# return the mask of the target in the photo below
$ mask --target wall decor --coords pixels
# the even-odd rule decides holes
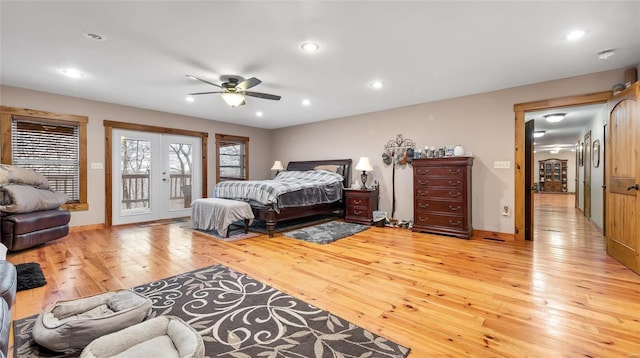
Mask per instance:
[[[584,156],[584,143],[580,142],[578,146],[578,164],[579,166],[583,166],[584,164],[583,160]]]
[[[414,152],[416,146],[414,142],[410,139],[403,138],[403,134],[397,134],[396,139],[394,140],[390,140],[385,144],[382,156],[384,164],[391,165],[392,169],[392,207],[391,218],[395,220],[395,209],[396,205],[395,188],[395,169],[396,165],[403,166],[411,163],[412,157],[408,158],[407,151]]]
[[[600,143],[599,139],[597,139],[593,142],[592,149],[592,160],[593,166],[594,168],[598,168],[600,163]]]

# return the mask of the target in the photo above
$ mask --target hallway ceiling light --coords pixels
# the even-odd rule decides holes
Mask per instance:
[[[555,113],[553,114],[549,114],[542,116],[548,121],[546,122],[554,123],[562,121],[566,115],[566,113]]]
[[[536,131],[533,133],[533,137],[536,138],[538,138],[544,136],[545,132],[546,131]]]

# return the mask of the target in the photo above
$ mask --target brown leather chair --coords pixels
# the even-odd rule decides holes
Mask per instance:
[[[48,210],[17,214],[4,212],[0,213],[0,229],[1,233],[0,238],[1,242],[11,251],[21,250],[45,243],[66,236],[69,231],[70,214],[67,210],[54,209]]]

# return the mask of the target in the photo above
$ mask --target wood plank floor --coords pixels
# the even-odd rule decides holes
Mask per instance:
[[[144,226],[133,225],[73,233],[67,237],[40,247],[9,255],[9,261],[16,263],[36,261],[41,264],[48,281],[47,286],[17,293],[14,320],[36,314],[49,302],[89,295],[108,290],[126,288],[191,270],[219,263],[244,273],[412,349],[411,357],[455,356],[460,357],[640,357],[640,277],[605,254],[604,238],[573,206],[574,195],[537,194],[535,242],[502,242],[476,238],[468,240],[410,232],[404,229],[374,228],[328,245],[314,245],[278,235],[271,239],[265,236],[227,243],[181,228],[184,223]]]

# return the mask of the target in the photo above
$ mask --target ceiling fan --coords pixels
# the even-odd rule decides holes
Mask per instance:
[[[261,83],[262,81],[254,77],[241,81],[237,78],[229,77],[227,81],[219,85],[203,79],[190,75],[186,75],[186,77],[220,88],[222,91],[216,91],[192,93],[188,95],[194,95],[213,94],[220,93],[223,99],[229,106],[234,107],[240,106],[245,104],[245,96],[257,97],[260,98],[274,100],[280,100],[281,96],[271,94],[249,91],[247,90]]]

